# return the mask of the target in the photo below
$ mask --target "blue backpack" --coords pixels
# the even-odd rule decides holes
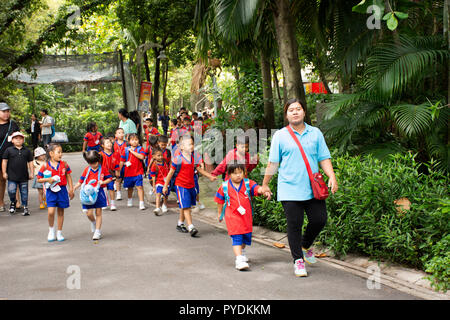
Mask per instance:
[[[96,187],[91,186],[97,181],[95,179],[91,179],[86,185],[86,180],[91,170],[91,167],[89,167],[80,190],[80,200],[82,205],[93,205],[95,204],[97,200],[100,187],[100,182],[99,184],[98,182]],[[101,165],[99,165],[98,172],[98,177],[97,182],[100,181],[101,173]]]
[[[221,217],[220,215],[220,220],[224,220],[223,219],[225,215],[226,207],[230,205],[230,198],[228,192],[228,180],[222,182],[222,186],[225,198],[225,202],[223,207],[222,208]],[[244,182],[246,190],[245,193],[249,198],[250,200],[250,204],[252,212],[253,215],[253,210],[251,204],[252,197],[251,196],[249,179],[248,178],[244,178]]]

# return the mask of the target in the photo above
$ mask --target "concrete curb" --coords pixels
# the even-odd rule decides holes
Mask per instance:
[[[348,255],[345,260],[340,260],[331,256],[331,253],[326,250],[316,250],[316,252],[326,252],[328,257],[318,258],[318,261],[339,269],[344,270],[365,279],[371,279],[374,277],[372,269],[379,270],[379,280],[381,284],[420,298],[428,300],[450,300],[450,293],[437,292],[432,289],[429,280],[425,279],[427,275],[425,272],[387,264],[375,261],[370,261],[369,258],[355,255]],[[258,226],[254,226],[253,231],[253,241],[273,247],[275,242],[282,243],[286,246],[278,249],[290,253],[286,234],[272,231],[266,228]],[[224,222],[220,223],[217,219],[217,210],[208,208],[201,210],[195,208],[192,212],[195,219],[226,231],[226,226]],[[150,205],[149,210],[154,209],[154,196],[150,196],[148,193],[150,186],[148,179],[144,179],[144,192],[146,205]],[[174,213],[178,213],[178,209],[169,208],[169,212]]]

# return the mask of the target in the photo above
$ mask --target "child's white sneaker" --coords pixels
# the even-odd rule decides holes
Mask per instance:
[[[168,210],[166,205],[164,203],[161,208],[163,213],[166,213]]]
[[[153,195],[153,191],[152,187],[150,187],[149,194],[149,195]]]
[[[116,194],[116,200],[122,200],[121,191],[117,191]]]
[[[117,207],[113,204],[111,204],[110,209],[112,211],[116,211],[117,209]]]
[[[97,240],[101,239],[102,235],[100,230],[98,229],[96,229],[93,236],[92,240]]]
[[[133,203],[132,204],[132,199],[133,198],[127,200],[127,207],[132,207]]]
[[[246,257],[246,253],[245,249],[242,249],[241,255],[245,258],[242,259],[246,262],[249,262],[249,260],[247,256]]]
[[[54,228],[49,228],[48,238],[48,242],[52,242],[56,240],[55,232]]]
[[[146,209],[145,204],[143,201],[140,201],[139,204],[139,209],[141,210],[145,210]]]
[[[200,210],[206,209],[204,208],[206,207],[202,204],[204,203],[198,202],[199,206],[198,206]]]
[[[63,235],[62,236],[62,231],[60,230],[58,230],[56,234],[56,238],[58,242],[66,241],[65,240],[65,239]]]
[[[156,216],[157,216],[161,215],[162,211],[162,209],[160,208],[155,208],[153,211]]]
[[[249,267],[248,263],[244,260],[245,257],[241,255],[236,257],[235,266],[239,271],[241,271],[249,269]]]

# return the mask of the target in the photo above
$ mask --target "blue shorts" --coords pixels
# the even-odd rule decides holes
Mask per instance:
[[[245,244],[246,245],[251,245],[252,236],[252,232],[250,232],[250,233],[234,235],[231,235],[232,240],[233,242],[232,244],[233,246]]]
[[[82,209],[87,210],[91,209],[107,207],[107,200],[106,195],[103,188],[100,188],[98,194],[96,203],[92,205],[82,205]]]
[[[54,192],[49,189],[46,190],[46,197],[47,207],[66,208],[68,208],[70,205],[68,193],[66,186],[61,186],[61,190],[58,192]]]
[[[159,194],[163,194],[163,186],[159,184],[156,186],[156,193]],[[170,194],[170,190],[168,190],[168,192],[166,196],[169,196]]]
[[[124,177],[123,183],[123,187],[126,188],[131,188],[141,186],[143,186],[143,179],[142,175],[137,175],[139,176],[129,177]]]
[[[114,181],[112,181],[106,185],[107,190],[114,190]]]
[[[97,145],[92,147],[88,146],[87,147],[86,151],[95,150],[99,152],[100,152],[100,145]]]
[[[177,194],[177,198],[179,202],[179,208],[184,209],[191,208],[191,207],[196,205],[196,193],[195,188],[191,188],[189,189],[178,186],[175,186]]]

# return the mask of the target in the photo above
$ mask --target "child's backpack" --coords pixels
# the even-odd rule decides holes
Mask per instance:
[[[220,218],[222,221],[225,215],[226,207],[230,205],[230,198],[228,192],[228,180],[222,182],[222,186],[224,194],[225,200],[225,202],[223,206]],[[246,189],[245,194],[249,197],[250,201],[251,210],[253,215],[253,211],[251,203],[252,198],[251,197],[250,187],[250,183],[248,178],[244,178],[244,184]]]
[[[86,180],[89,175],[91,168],[89,167],[82,185],[80,191],[80,200],[82,205],[93,205],[96,203],[98,196],[98,192],[100,188],[100,183],[98,183],[99,180],[100,182],[101,173],[101,169],[102,171],[101,165],[99,165],[98,172],[97,187],[93,187],[93,185],[96,181],[95,179],[91,179],[86,185]]]
[[[52,139],[55,135],[55,122],[54,118],[50,117],[51,121],[51,128],[52,134],[51,132],[51,137]]]
[[[170,181],[168,189],[169,191],[176,192],[175,185],[175,180],[177,176],[181,169],[182,161],[177,162],[175,165],[175,171]]]

